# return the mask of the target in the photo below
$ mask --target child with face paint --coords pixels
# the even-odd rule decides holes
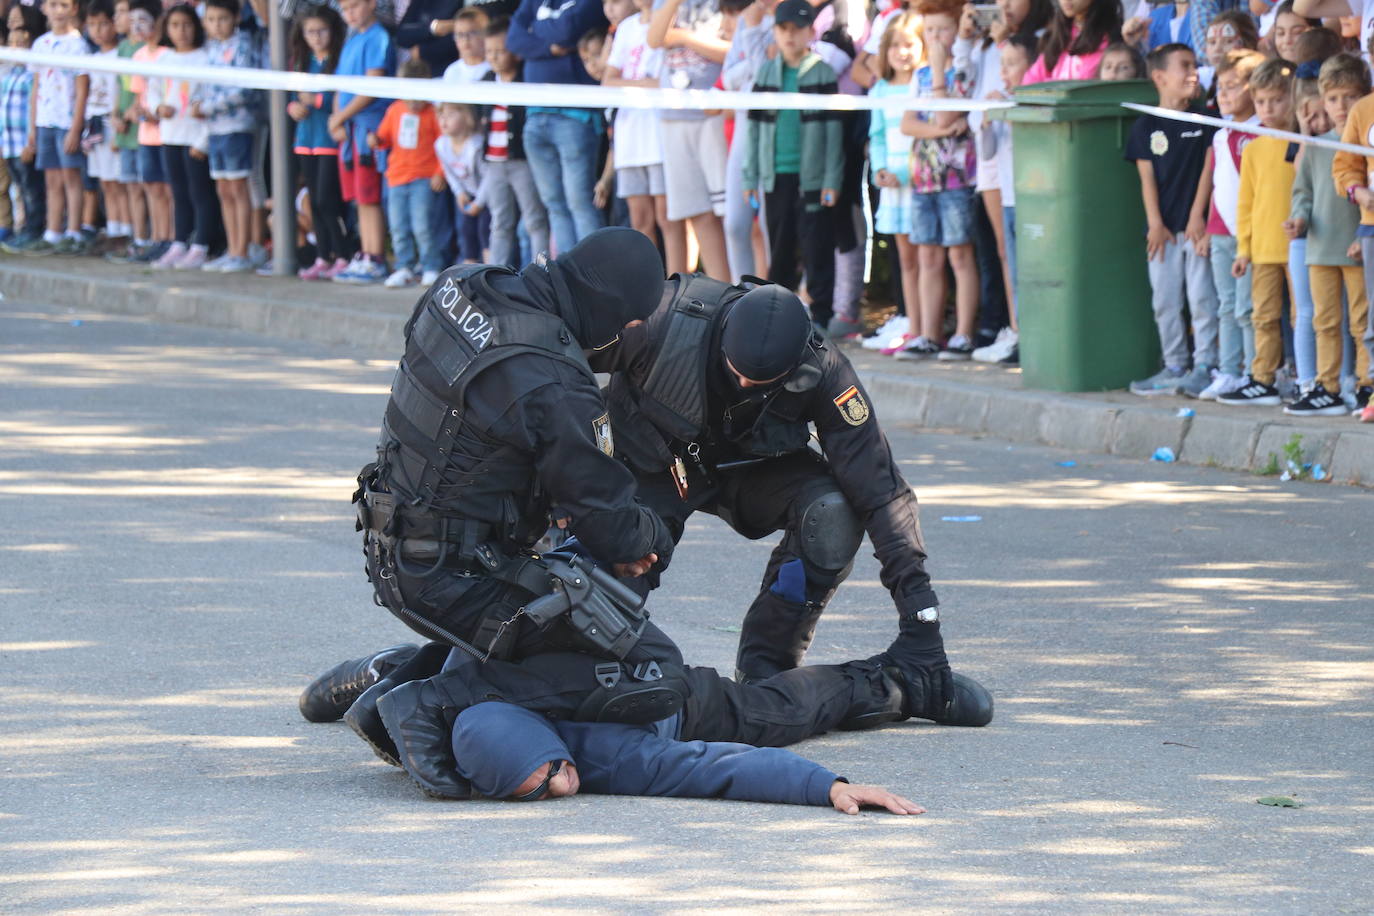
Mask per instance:
[[[1199,79],[1204,91],[1208,94],[1209,103],[1214,102],[1216,89],[1216,73],[1228,53],[1233,50],[1258,48],[1259,39],[1258,31],[1253,18],[1243,11],[1232,9],[1218,14],[1207,27],[1205,45],[1201,57],[1204,62],[1199,67]]]
[[[1188,235],[1199,254],[1208,257],[1218,300],[1218,330],[1219,352],[1217,372],[1210,385],[1198,394],[1199,399],[1214,400],[1247,384],[1247,370],[1254,357],[1254,337],[1251,322],[1250,272],[1234,277],[1231,270],[1236,254],[1237,203],[1242,151],[1253,135],[1222,129],[1215,134],[1207,156],[1189,224]],[[1257,51],[1240,49],[1229,52],[1219,60],[1216,81],[1216,98],[1221,116],[1242,124],[1256,122],[1254,107],[1247,85],[1251,75],[1267,59]]]

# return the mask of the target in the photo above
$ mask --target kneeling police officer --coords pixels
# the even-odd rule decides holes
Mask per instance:
[[[902,675],[911,715],[947,724],[982,726],[992,719],[992,696],[974,680],[951,673],[940,632],[938,601],[926,569],[916,496],[901,475],[866,394],[849,360],[817,335],[799,298],[779,285],[762,285],[746,291],[701,276],[669,278],[662,305],[646,323],[629,329],[608,361],[613,371],[608,396],[618,455],[635,473],[640,501],[653,508],[679,540],[688,517],[698,509],[719,516],[744,537],[756,539],[782,529],[786,534],[768,562],[760,591],[742,623],[735,678],[754,682],[800,665],[825,605],[848,574],[866,531],[899,614],[899,636],[876,660]],[[810,447],[814,424],[821,452]]]
[[[593,233],[560,258],[518,272],[496,267],[451,267],[422,297],[405,329],[406,344],[383,420],[376,462],[362,469],[355,499],[374,598],[419,633],[469,652],[484,663],[405,685],[382,698],[376,706],[408,772],[427,793],[443,796],[457,793],[449,737],[453,716],[477,700],[499,698],[560,719],[641,723],[675,714],[684,700],[682,658],[672,641],[647,620],[640,597],[615,578],[665,569],[675,541],[655,512],[636,503],[634,479],[614,457],[610,422],[593,370],[618,345],[624,329],[648,317],[660,301],[664,277],[657,250],[643,235],[623,228]],[[553,507],[589,554],[616,573],[614,577],[572,556],[538,557],[529,550],[549,526]]]

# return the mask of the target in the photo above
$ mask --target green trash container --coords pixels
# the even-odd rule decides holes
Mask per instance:
[[[1136,112],[1120,107],[1121,102],[1156,104],[1154,85],[1145,81],[1059,81],[1017,88],[1013,96],[1019,107],[989,112],[989,117],[1011,121],[1014,147],[1018,320],[1023,382],[1027,387],[1062,391],[1115,390],[1159,370],[1160,349],[1152,311],[1145,252],[1145,221],[1137,168],[1121,158]]]

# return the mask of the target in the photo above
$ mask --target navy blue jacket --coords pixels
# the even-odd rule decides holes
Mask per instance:
[[[829,806],[831,786],[839,777],[831,771],[786,750],[733,743],[674,740],[679,721],[677,715],[653,726],[552,721],[534,712],[503,702],[487,702],[467,709],[456,718],[452,743],[459,771],[483,796],[507,797],[537,768],[550,760],[567,759],[577,766],[583,792],[595,794],[709,798],[804,805]]]
[[[605,28],[609,25],[603,12],[601,0],[523,0],[512,18],[507,36],[507,49],[524,60],[523,80],[533,83],[595,84],[583,67],[577,49],[578,40],[588,31],[596,27]],[[554,44],[567,50],[567,55],[555,57],[549,51]]]

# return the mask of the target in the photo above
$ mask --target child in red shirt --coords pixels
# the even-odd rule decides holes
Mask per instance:
[[[434,149],[435,140],[441,135],[434,107],[426,101],[408,100],[392,102],[375,132],[367,137],[372,149],[387,151],[385,173],[387,184],[387,222],[397,266],[383,285],[393,288],[411,286],[418,281],[426,285],[434,283],[443,267],[442,256],[430,227],[431,210],[434,205],[432,183],[437,175],[442,182],[442,170]],[[423,60],[415,58],[402,65],[398,75],[403,78],[428,79],[431,71]],[[417,278],[417,270],[424,272]]]

